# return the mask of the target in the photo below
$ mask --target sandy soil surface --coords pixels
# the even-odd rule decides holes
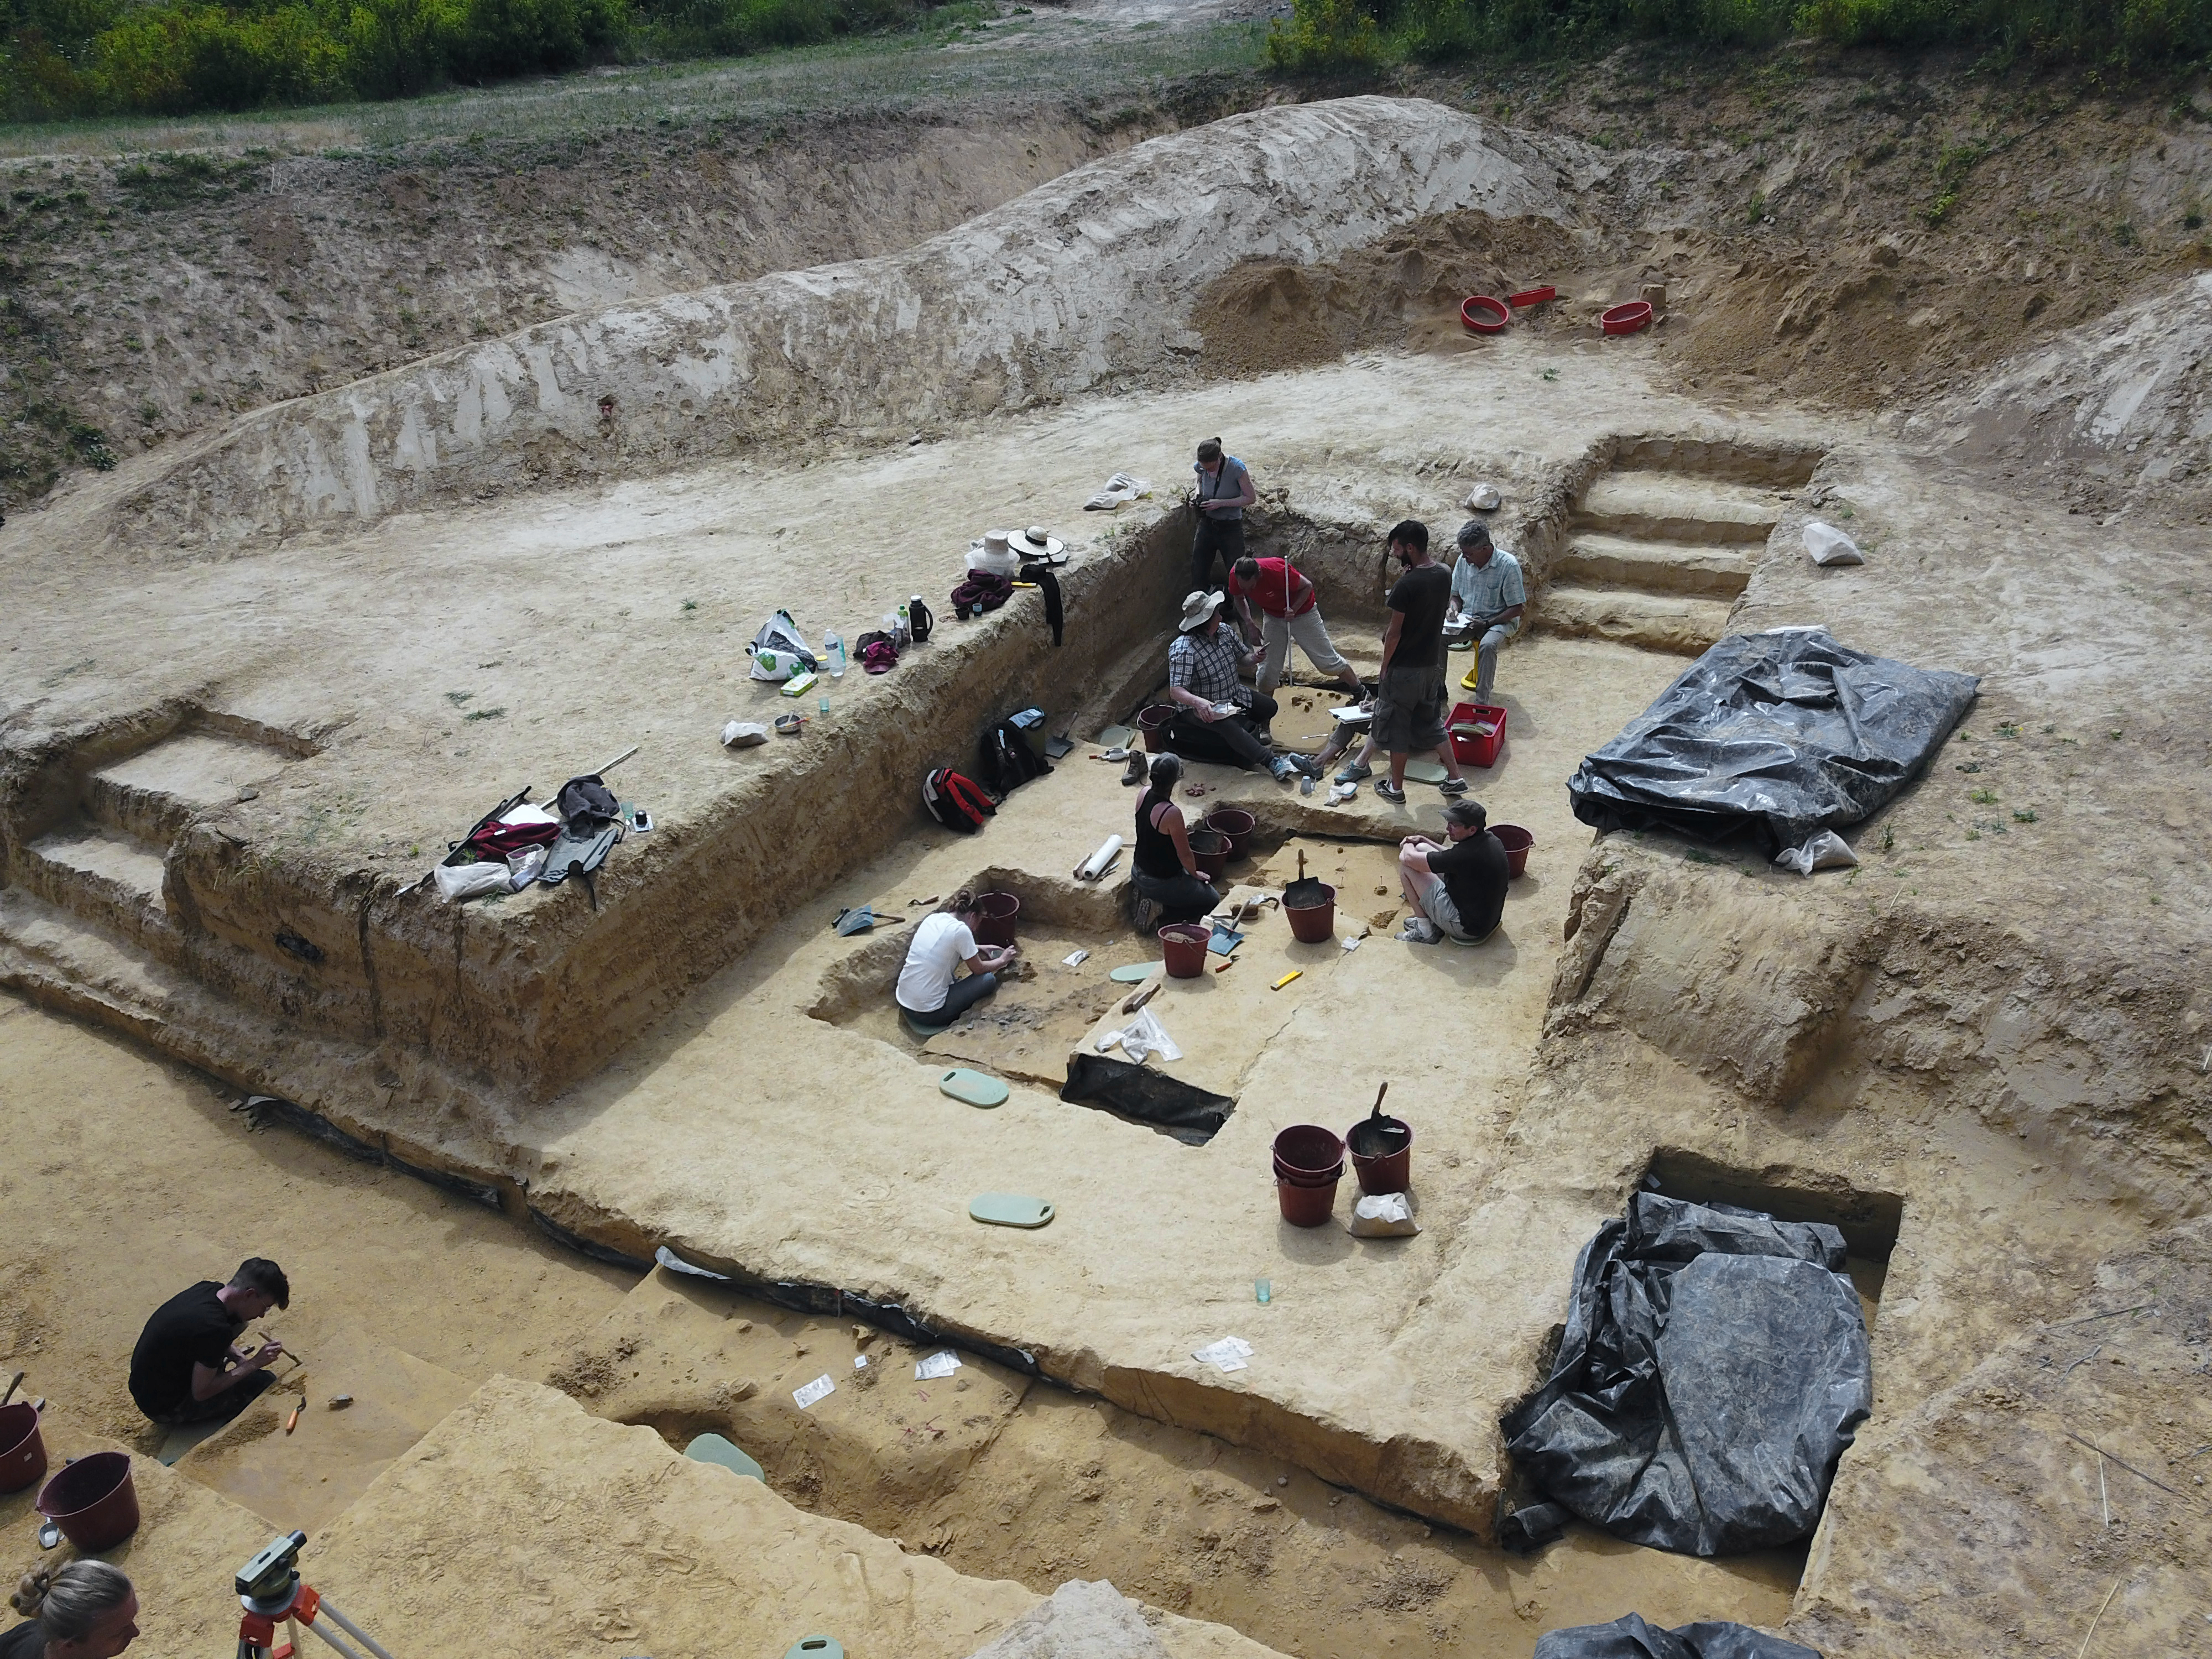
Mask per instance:
[[[818,1632],[837,1638],[854,1657],[894,1653],[925,1659],[962,1659],[1027,1611],[1037,1597],[1010,1580],[974,1578],[848,1523],[807,1516],[755,1480],[677,1455],[650,1432],[594,1420],[550,1389],[498,1377],[486,1385],[376,1482],[327,1534],[323,1573],[329,1592],[372,1630],[509,1636],[539,1651],[600,1651],[615,1643],[684,1656],[775,1650]],[[1223,1627],[1161,1613],[1150,1628],[1172,1659],[1265,1659],[1269,1650]],[[483,1584],[506,1586],[496,1609],[486,1607]]]
[[[2170,1630],[2166,1568],[2202,1555],[2197,1516],[2179,1509],[2081,1548],[2029,1490],[2087,1525],[2085,1470],[2118,1462],[2186,1500],[2195,1316],[2128,1329],[2115,1351],[2129,1378],[2051,1376],[2098,1297],[2186,1279],[2205,1203],[2203,549],[2149,506],[2116,526],[2065,511],[2063,467],[2179,433],[2194,397],[2187,305],[2065,337],[1952,407],[1960,442],[1784,402],[1888,373],[1917,327],[1930,363],[1991,359],[1958,308],[1893,330],[1914,260],[1850,210],[1896,190],[1855,184],[1839,207],[1792,181],[1826,165],[1745,155],[1807,235],[1856,225],[1871,271],[1799,283],[1674,233],[1665,255],[1577,241],[1577,287],[1534,325],[1480,343],[1436,328],[1436,309],[1474,274],[1500,278],[1569,251],[1498,227],[1593,193],[1664,204],[1659,149],[1613,161],[1553,137],[1454,145],[1462,118],[1402,113],[1422,138],[1392,152],[1375,106],[1243,121],[1217,209],[1230,218],[1267,200],[1279,167],[1302,202],[1332,179],[1298,134],[1365,134],[1335,159],[1398,182],[1314,222],[1195,247],[1172,213],[1146,199],[1079,211],[1084,174],[904,264],[632,309],[578,332],[570,366],[634,371],[649,414],[599,433],[580,380],[532,408],[583,422],[590,465],[531,471],[505,410],[466,398],[521,385],[483,349],[255,420],[195,471],[129,465],[9,527],[9,888],[0,896],[0,969],[42,996],[219,1060],[394,1152],[465,1169],[514,1208],[634,1259],[659,1245],[833,1311],[845,1292],[1021,1359],[1102,1403],[1044,1394],[980,1365],[998,1395],[940,1437],[884,1374],[798,1421],[752,1401],[793,1382],[842,1338],[757,1320],[737,1348],[687,1334],[696,1305],[629,1305],[557,1358],[535,1326],[407,1341],[394,1324],[430,1261],[362,1278],[386,1299],[308,1335],[344,1354],[356,1329],[471,1382],[502,1342],[617,1414],[757,1429],[800,1496],[1039,1589],[1081,1553],[1242,1564],[1150,1581],[1256,1626],[1260,1601],[1339,1570],[1374,1583],[1405,1644],[1505,1646],[1625,1589],[1664,1608],[1717,1602],[1771,1619],[1793,1563],[1739,1574],[1617,1555],[1579,1538],[1522,1576],[1359,1507],[1339,1536],[1322,1481],[1485,1535],[1516,1492],[1497,1413],[1539,1376],[1576,1251],[1641,1180],[1845,1226],[1882,1263],[1875,1403],[1813,1541],[1789,1626],[1849,1652],[1984,1651],[2111,1569],[2123,1629]],[[907,800],[924,754],[957,757],[983,716],[1033,700],[1095,723],[1155,682],[1183,528],[1163,499],[1097,533],[1069,568],[1073,639],[1055,656],[1030,601],[952,631],[883,684],[848,677],[810,738],[745,757],[711,734],[731,713],[775,707],[736,672],[757,617],[788,602],[811,632],[920,590],[934,595],[967,538],[994,521],[1078,523],[1076,503],[1116,466],[1174,489],[1191,434],[1219,431],[1255,465],[1267,503],[1255,533],[1307,560],[1334,621],[1371,628],[1376,532],[1409,510],[1448,526],[1479,477],[1529,560],[1537,626],[1510,651],[1507,762],[1478,786],[1498,816],[1537,831],[1505,928],[1479,952],[1370,940],[1317,955],[1284,1012],[1236,977],[1168,1004],[1231,1086],[1228,1127],[1202,1148],[1060,1100],[1011,1065],[1012,1098],[980,1113],[939,1093],[941,1061],[862,1011],[889,977],[896,942],[830,930],[839,903],[911,900],[975,881],[1015,887],[1050,946],[1115,933],[1111,897],[1063,874],[1131,809],[1109,769],[1073,756],[975,838],[915,831]],[[1734,484],[1753,461],[1773,531],[1741,555],[1741,593],[1711,602],[1731,628],[1822,623],[1850,643],[1982,676],[1981,700],[1925,775],[1853,832],[1857,867],[1809,883],[1753,851],[1615,835],[1591,843],[1559,788],[1680,657],[1544,627],[1564,542],[1599,480],[1620,468]],[[653,477],[684,458],[678,359],[738,313],[791,320],[799,366],[900,331],[885,304],[928,290],[995,349],[959,417],[902,441],[913,408],[794,466],[764,450]],[[652,769],[623,777],[663,827],[611,866],[593,914],[572,892],[456,914],[401,897],[424,850],[499,795],[644,732]],[[377,513],[491,458],[496,489],[596,468],[606,478],[234,557],[104,541],[109,507],[216,522],[261,478],[298,481],[334,455]],[[1419,1136],[1414,1189],[1427,1231],[1390,1243],[1283,1225],[1266,1181],[1266,1144],[1283,1124],[1349,1122],[1385,1076]],[[261,781],[196,804],[106,773],[103,763],[196,722],[282,756]],[[1200,772],[1275,836],[1382,839],[1436,820],[1364,795],[1346,811],[1257,779]],[[59,1341],[85,1375],[136,1322],[118,1276],[100,1328],[49,1336],[64,1238],[9,1284],[20,1342]],[[627,1640],[635,1624],[610,1580],[534,1565],[547,1626]],[[418,1447],[350,1513],[395,1493],[425,1553],[465,1547],[434,1492],[438,1461]],[[1649,335],[1605,343],[1572,325],[1622,284],[1668,279],[1672,318]],[[979,361],[887,346],[846,391],[901,397]],[[191,1455],[240,1489],[282,1480],[250,1428]],[[1059,1206],[1040,1232],[981,1229],[972,1194],[1028,1191]],[[1050,310],[1085,293],[1173,293],[1187,311],[1115,319]],[[1798,550],[1813,514],[1847,525],[1869,556],[1820,572]],[[71,1181],[129,1122],[75,1121],[42,1181]],[[586,1436],[645,1492],[667,1467],[644,1436]],[[581,1558],[602,1542],[580,1505],[539,1512],[543,1543]],[[1091,179],[1187,182],[1187,137]],[[1170,346],[1260,378],[1162,388]],[[267,1242],[167,1218],[179,1242],[230,1258]],[[1192,1356],[1230,1334],[1253,1342],[1249,1370],[1216,1373]],[[917,275],[1036,254],[940,295]],[[770,386],[759,417],[785,436],[804,374]],[[488,1517],[526,1514],[540,1488],[487,1481]],[[487,1409],[442,1432],[526,1437]],[[57,569],[48,538],[81,537],[83,568]]]
[[[198,1073],[10,999],[0,1002],[0,1121],[15,1155],[0,1170],[0,1198],[10,1219],[5,1269],[0,1269],[0,1350],[67,1422],[158,1452],[165,1437],[141,1419],[125,1389],[130,1352],[147,1316],[167,1297],[201,1278],[223,1279],[248,1255],[266,1255],[288,1267],[293,1306],[270,1316],[266,1328],[307,1359],[305,1384],[316,1407],[354,1377],[412,1355],[434,1372],[478,1381],[499,1370],[536,1374],[561,1353],[568,1333],[605,1316],[633,1279],[546,1243],[495,1213],[386,1170],[370,1170],[281,1131],[250,1133],[230,1095]],[[335,1434],[362,1431],[344,1413],[316,1417]]]

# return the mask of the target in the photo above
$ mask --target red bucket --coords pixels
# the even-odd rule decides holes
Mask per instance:
[[[1605,311],[1600,319],[1602,331],[1607,335],[1623,335],[1639,331],[1653,321],[1654,308],[1649,302],[1639,300],[1615,306]]]
[[[1158,929],[1158,936],[1163,946],[1167,976],[1182,979],[1200,978],[1204,973],[1212,930],[1194,923],[1176,923]]]
[[[1511,320],[1511,311],[1504,301],[1490,296],[1474,295],[1466,298],[1461,308],[1461,316],[1464,326],[1471,331],[1486,334],[1501,333]]]
[[[1256,817],[1245,809],[1224,807],[1217,809],[1202,819],[1202,827],[1224,836],[1229,843],[1230,857],[1242,857],[1246,853],[1249,841],[1256,829]]]
[[[1528,854],[1534,844],[1533,834],[1521,826],[1502,823],[1489,825],[1489,832],[1498,840],[1508,854],[1510,878],[1516,878],[1525,875]]]
[[[1374,1113],[1347,1130],[1346,1140],[1361,1192],[1371,1196],[1409,1190],[1412,1129],[1402,1120],[1382,1115],[1378,1105]]]
[[[28,1402],[18,1402],[0,1407],[0,1493],[17,1492],[34,1484],[46,1472],[49,1462],[43,1444],[37,1407]]]
[[[140,1517],[129,1454],[106,1450],[71,1461],[40,1491],[35,1505],[39,1512],[54,1521],[79,1553],[95,1554],[110,1549],[127,1540],[138,1528]]]
[[[1334,937],[1334,904],[1336,890],[1331,885],[1322,884],[1325,897],[1319,904],[1294,909],[1285,902],[1283,908],[1295,939],[1303,943],[1314,944],[1326,942]]]
[[[1290,1224],[1306,1229],[1325,1224],[1333,1216],[1338,1179],[1333,1177],[1323,1186],[1297,1185],[1279,1179],[1276,1185],[1281,1217]]]
[[[1017,924],[1021,906],[1018,896],[1008,893],[985,893],[977,898],[978,922],[974,933],[979,942],[998,947],[1010,946],[1015,943]]]
[[[1212,878],[1221,877],[1232,854],[1232,843],[1226,835],[1202,825],[1188,832],[1188,840],[1194,860],[1201,874]]]
[[[1165,730],[1178,711],[1174,704],[1154,704],[1141,710],[1138,722],[1146,750],[1149,752],[1164,752],[1165,749]]]
[[[1322,1127],[1311,1125],[1292,1125],[1278,1133],[1272,1150],[1279,1167],[1309,1176],[1325,1174],[1341,1166],[1346,1152],[1340,1137]]]

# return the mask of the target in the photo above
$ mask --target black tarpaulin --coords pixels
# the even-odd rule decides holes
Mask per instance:
[[[1670,1631],[1653,1627],[1632,1613],[1612,1624],[1565,1628],[1545,1633],[1537,1642],[1534,1659],[1821,1659],[1817,1651],[1736,1623],[1712,1621],[1691,1624]]]
[[[1885,804],[1918,771],[1971,705],[1979,682],[1974,676],[1916,667],[1844,647],[1823,630],[1795,629],[1726,637],[1716,643],[1615,738],[1586,757],[1567,785],[1577,818],[1600,830],[1663,828],[1714,841],[1749,828],[1773,851],[1800,845],[1814,832],[1855,824]]]
[[[1865,1322],[1837,1229],[1820,1224],[1783,1223],[1756,1212],[1642,1193],[1633,1195],[1626,1218],[1607,1222],[1578,1257],[1565,1337],[1549,1382],[1502,1419],[1509,1451],[1529,1481],[1588,1521],[1631,1541],[1707,1556],[1774,1547],[1807,1535],[1817,1522],[1838,1459],[1871,1407],[1871,1365]]]

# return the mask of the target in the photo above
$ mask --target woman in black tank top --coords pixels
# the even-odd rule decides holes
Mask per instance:
[[[1149,774],[1149,786],[1137,804],[1134,845],[1132,860],[1132,883],[1139,896],[1158,906],[1162,913],[1156,925],[1194,920],[1211,913],[1220,903],[1218,891],[1199,873],[1181,809],[1173,802],[1173,790],[1181,775],[1181,759],[1171,753],[1155,757]]]

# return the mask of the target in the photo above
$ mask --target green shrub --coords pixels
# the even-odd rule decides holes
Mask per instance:
[[[1293,16],[1270,33],[1269,59],[1279,70],[1305,73],[1358,69],[1391,58],[1521,58],[1592,52],[1631,38],[1662,38],[1720,45],[1758,44],[1794,33],[1816,35],[1845,45],[1958,46],[2041,60],[2081,60],[2143,66],[2190,63],[2212,56],[2212,0],[1294,0]]]

